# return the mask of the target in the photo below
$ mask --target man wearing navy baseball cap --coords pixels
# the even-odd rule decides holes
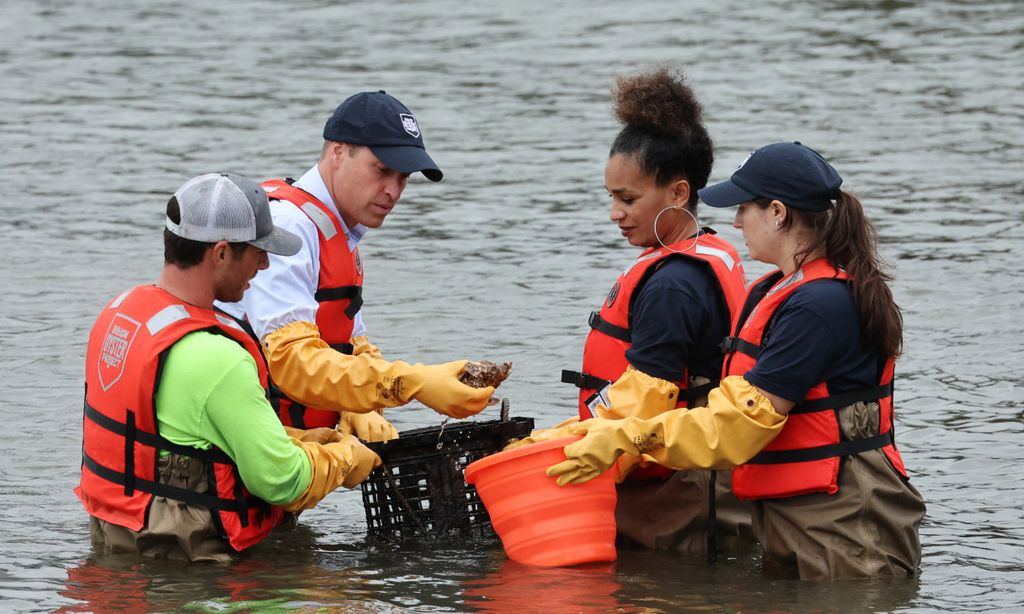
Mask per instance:
[[[325,141],[366,146],[383,163],[392,169],[405,174],[421,172],[431,181],[440,182],[444,175],[436,164],[426,152],[422,135],[416,117],[399,100],[382,91],[356,94],[340,104],[324,126],[323,136]]]
[[[401,405],[415,399],[442,414],[461,418],[478,413],[486,406],[494,388],[471,388],[458,380],[466,361],[427,365],[384,361],[379,350],[368,339],[362,311],[363,268],[357,245],[368,230],[380,227],[397,204],[412,173],[421,173],[433,183],[442,180],[442,171],[426,151],[423,130],[415,114],[399,100],[382,90],[358,93],[344,100],[327,119],[323,129],[324,142],[319,162],[297,180],[279,179],[264,182],[275,224],[302,238],[302,248],[293,256],[270,255],[270,266],[254,279],[241,301],[218,305],[236,318],[245,319],[261,342],[273,382],[274,404],[284,425],[302,428],[335,427],[368,441],[385,441],[397,436],[397,430],[379,413],[383,408]]]

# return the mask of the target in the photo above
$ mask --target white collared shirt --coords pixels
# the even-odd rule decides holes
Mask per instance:
[[[270,208],[274,224],[297,235],[302,239],[303,247],[293,256],[269,255],[269,268],[258,272],[251,282],[241,301],[234,303],[216,303],[218,307],[239,318],[246,317],[259,339],[285,325],[297,321],[315,322],[318,305],[314,297],[318,284],[320,263],[318,230],[315,224],[298,208],[287,202],[270,200]],[[344,223],[320,174],[317,166],[313,166],[293,184],[318,198],[335,214],[347,239],[350,250],[355,248],[368,229],[360,224],[350,229]],[[352,336],[366,335],[361,309],[355,316]]]

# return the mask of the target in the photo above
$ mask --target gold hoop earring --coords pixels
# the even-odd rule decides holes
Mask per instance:
[[[664,248],[673,253],[682,253],[691,251],[696,246],[700,233],[700,227],[696,216],[688,208],[681,206],[669,206],[664,208],[656,215],[653,226],[655,236],[659,244]],[[672,249],[664,243],[658,234],[657,227],[658,221],[661,215],[666,211],[671,209],[675,209],[684,211],[693,219],[697,232],[693,239],[693,243],[681,251]]]

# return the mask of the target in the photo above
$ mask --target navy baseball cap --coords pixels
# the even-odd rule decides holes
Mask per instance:
[[[798,142],[787,142],[767,145],[753,151],[733,174],[729,180],[698,190],[699,198],[710,207],[730,207],[758,198],[768,198],[779,201],[792,208],[810,211],[825,211],[831,207],[831,201],[839,197],[842,179],[835,169],[816,151]]]
[[[436,182],[443,178],[443,173],[426,152],[421,132],[415,117],[410,110],[395,98],[381,90],[376,92],[364,92],[353,95],[339,105],[325,124],[323,135],[324,140],[367,146],[379,160],[392,169],[404,173],[422,172],[429,180]]]

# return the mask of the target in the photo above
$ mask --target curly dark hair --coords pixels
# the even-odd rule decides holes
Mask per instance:
[[[618,78],[613,88],[614,110],[617,119],[625,125],[613,142],[609,157],[619,154],[632,157],[644,173],[653,176],[657,185],[662,186],[680,178],[687,179],[692,186],[688,205],[692,209],[696,207],[698,189],[705,187],[713,164],[713,143],[703,124],[703,109],[683,75],[666,67],[656,69]]]

